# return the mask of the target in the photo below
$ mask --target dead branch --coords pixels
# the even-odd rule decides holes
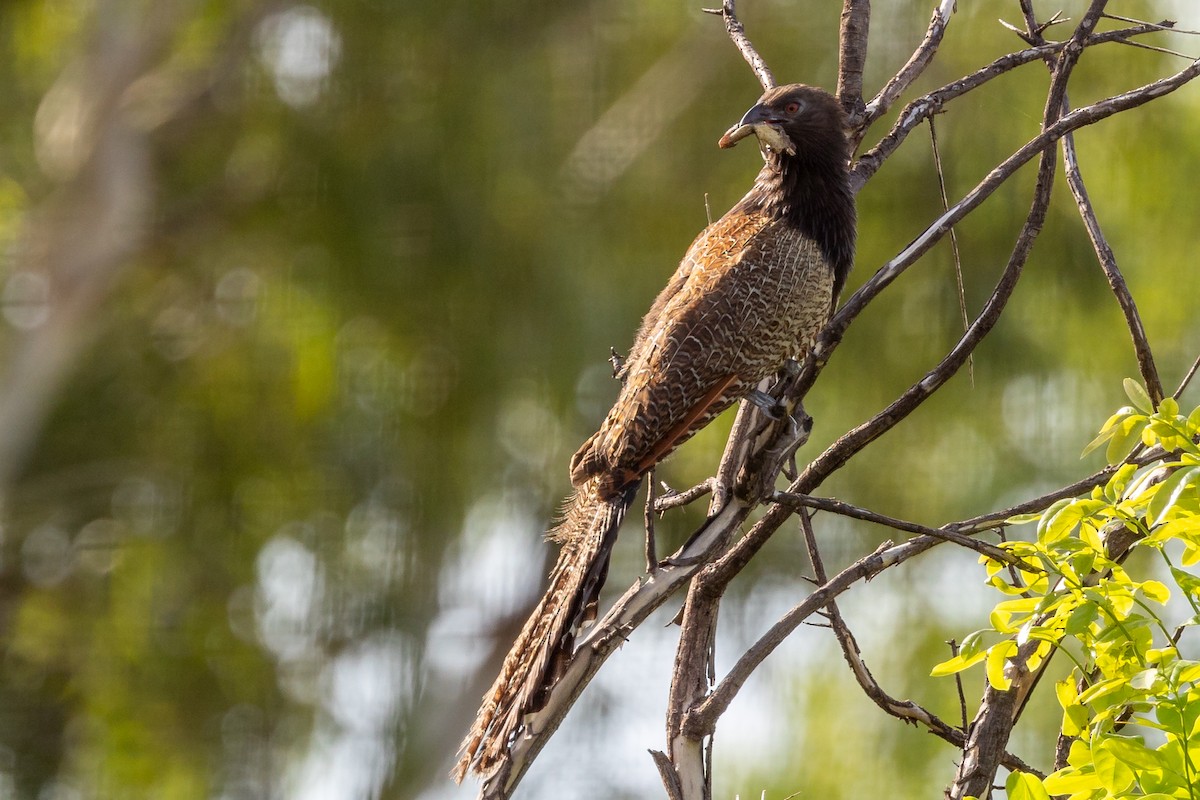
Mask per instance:
[[[1008,552],[991,544],[973,538],[948,527],[934,528],[872,512],[835,499],[783,492],[777,492],[771,497],[774,502],[800,509],[808,508],[821,510],[851,518],[883,525],[900,531],[923,534],[944,540],[975,551],[992,559],[1016,565],[1027,572],[1043,572],[1041,568],[1021,561]]]
[[[1200,368],[1200,356],[1198,356],[1191,366],[1177,389],[1172,395],[1173,399],[1178,399],[1190,383],[1192,379]]]
[[[722,7],[718,9],[702,9],[707,13],[722,16],[728,35],[735,46],[742,55],[759,81],[764,91],[768,91],[776,86],[775,78],[763,59],[759,54],[747,37],[744,27],[736,15],[735,8],[736,0],[723,0]]]
[[[1121,309],[1132,339],[1140,373],[1155,408],[1164,397],[1163,389],[1144,326],[1136,305],[1117,263],[1115,254],[1104,235],[1084,183],[1079,164],[1073,136],[1069,134],[1062,139],[1065,179],[1075,200],[1100,266]]]
[[[951,726],[929,711],[911,700],[897,700],[884,691],[872,674],[863,659],[858,644],[841,614],[836,602],[831,602],[826,608],[827,617],[853,675],[868,698],[886,713],[907,722],[924,726],[931,733],[961,749],[965,745],[966,737],[964,730]],[[817,580],[821,585],[828,581],[811,522],[807,513],[801,511],[799,515],[806,544]],[[1015,756],[1005,751],[1001,761],[1008,769],[1017,769],[1042,775]]]
[[[655,500],[654,509],[658,514],[674,508],[685,506],[712,492],[716,481],[711,478],[681,492],[670,490]]]
[[[970,323],[966,300],[961,255],[956,230],[952,227],[949,231],[949,235],[953,260],[955,280],[959,306],[964,332],[968,329]],[[928,121],[932,154],[938,182],[939,194],[943,211],[949,210],[949,203],[944,170],[938,140],[934,118],[930,117]],[[974,382],[974,365],[973,356],[968,358],[968,370],[973,386]]]
[[[865,105],[863,98],[863,78],[867,56],[870,16],[870,0],[844,0],[839,33],[839,66],[836,93],[851,122],[851,129],[857,129],[856,121],[861,117]]]
[[[1053,42],[1005,55],[974,72],[910,102],[898,115],[892,128],[874,147],[857,159],[853,169],[853,177],[857,185],[863,185],[899,147],[911,132],[928,118],[942,111],[945,104],[1020,66],[1056,55],[1066,46],[1066,42]],[[1147,24],[1090,35],[1084,43],[1085,48],[1101,44],[1127,41],[1133,37],[1159,31],[1171,23],[1164,22],[1158,25]]]
[[[869,126],[888,111],[903,92],[921,75],[932,60],[942,40],[957,5],[957,0],[942,0],[935,9],[925,35],[908,60],[871,101],[865,105],[859,118],[852,118],[853,140],[856,147]]]

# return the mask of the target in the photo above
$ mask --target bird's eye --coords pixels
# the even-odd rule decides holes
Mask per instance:
[[[790,115],[794,115],[798,113],[801,109],[801,103],[797,101],[790,101],[785,107],[785,112]]]

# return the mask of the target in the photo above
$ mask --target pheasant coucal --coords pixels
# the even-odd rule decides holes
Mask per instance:
[[[723,149],[756,134],[765,163],[749,192],[725,215],[700,233],[645,317],[619,376],[623,382],[618,398],[597,432],[584,443],[570,463],[574,495],[567,501],[562,522],[548,535],[562,547],[545,593],[513,645],[463,744],[455,776],[460,781],[471,768],[485,777],[496,769],[527,714],[539,710],[572,656],[576,631],[594,617],[618,528],[645,475],[652,467],[791,358],[802,358],[829,317],[852,264],[857,219],[848,171],[849,150],[844,113],[835,98],[818,88],[795,84],[771,89],[718,142]]]

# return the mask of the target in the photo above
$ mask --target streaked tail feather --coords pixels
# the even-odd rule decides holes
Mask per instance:
[[[485,696],[472,728],[460,748],[461,757],[452,774],[458,782],[471,770],[487,775],[501,761],[514,734],[520,729],[523,717],[544,707],[550,688],[557,682],[571,658],[577,629],[595,618],[597,601],[607,575],[611,553],[621,521],[632,502],[640,481],[608,500],[600,495],[598,480],[589,480],[566,502],[562,522],[547,535],[563,547],[550,574],[549,585],[507,655],[496,680]]]

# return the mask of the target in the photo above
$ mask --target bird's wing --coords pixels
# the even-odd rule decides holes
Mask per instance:
[[[826,319],[831,303],[832,274],[813,241],[762,214],[728,214],[708,229],[693,246],[684,262],[690,262],[686,280],[665,302],[626,364],[622,392],[596,435],[577,454],[572,478],[577,482],[592,475],[609,473],[614,490],[645,472],[790,357],[794,357]]]

